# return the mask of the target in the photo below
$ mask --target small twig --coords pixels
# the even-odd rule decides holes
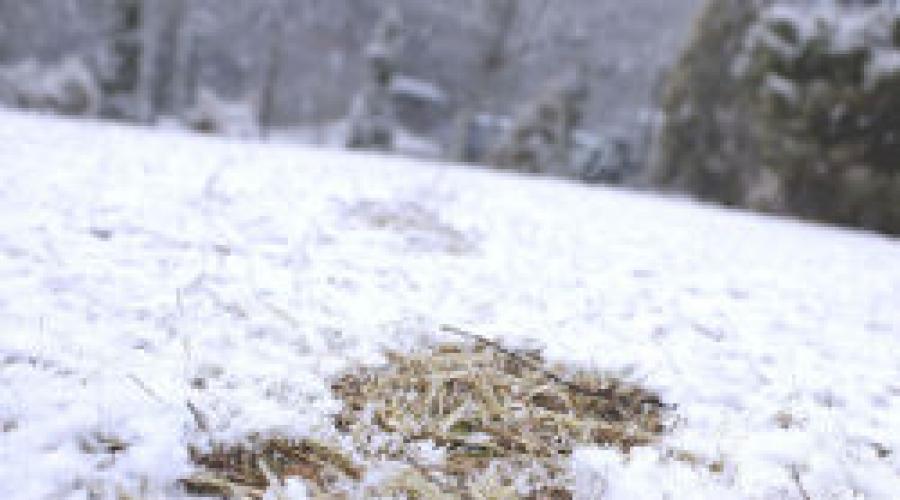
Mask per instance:
[[[245,319],[249,317],[249,315],[247,311],[237,303],[226,301],[217,291],[212,288],[204,285],[200,290],[203,292],[214,302],[215,306],[225,311],[238,319]]]
[[[160,396],[148,386],[139,378],[133,374],[128,374],[127,377],[131,380],[141,389],[154,400],[162,404],[167,404],[167,402]]]
[[[187,407],[191,413],[197,427],[200,431],[205,433],[209,431],[209,426],[207,417],[205,416],[193,402],[188,399],[186,402]]]
[[[268,309],[272,313],[295,329],[299,329],[301,326],[301,322],[284,309],[263,299],[259,299],[260,303]]]
[[[192,416],[198,429],[202,432],[208,432],[209,429],[208,420],[202,412],[190,400],[186,400],[186,405]],[[139,388],[156,401],[161,404],[168,405],[169,403],[153,390],[134,374],[128,374],[127,377],[135,383]]]
[[[811,500],[810,496],[804,487],[801,480],[799,472],[799,468],[796,464],[792,464],[789,468],[790,473],[791,477],[797,488],[803,500]]]

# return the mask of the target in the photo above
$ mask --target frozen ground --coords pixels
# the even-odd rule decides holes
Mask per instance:
[[[681,422],[664,444],[725,465],[722,474],[659,458],[659,450],[638,451],[627,462],[613,451],[583,450],[575,455],[579,487],[586,498],[781,498],[896,498],[900,477],[900,242],[878,236],[731,212],[684,201],[400,159],[276,145],[248,144],[2,112],[0,116],[0,498],[83,498],[87,491],[144,490],[147,496],[173,496],[173,481],[189,472],[185,445],[200,439],[188,402],[206,415],[211,434],[224,438],[265,431],[299,436],[328,433],[326,414],[334,408],[325,379],[355,360],[377,361],[379,346],[421,343],[446,322],[514,342],[541,342],[551,358],[616,372],[656,389],[677,406]],[[118,441],[128,446],[124,453],[102,453]]]

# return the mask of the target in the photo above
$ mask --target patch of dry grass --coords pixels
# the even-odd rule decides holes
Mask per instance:
[[[364,470],[357,465],[341,450],[310,439],[294,440],[279,438],[251,439],[246,443],[229,445],[215,445],[208,451],[191,450],[191,459],[205,471],[183,481],[184,488],[191,494],[246,498],[261,498],[266,489],[274,482],[280,483],[288,477],[302,478],[313,492],[322,493],[338,489],[338,484],[343,481],[359,482]]]
[[[441,344],[412,353],[388,352],[385,366],[355,368],[332,382],[332,389],[344,407],[334,418],[336,429],[352,439],[354,450],[341,450],[313,441],[261,440],[233,446],[218,446],[204,453],[194,451],[193,460],[207,472],[184,483],[190,493],[256,497],[274,481],[279,483],[288,477],[302,477],[315,495],[360,494],[366,497],[423,498],[571,498],[574,480],[568,459],[576,447],[589,445],[618,447],[624,454],[634,447],[653,444],[666,430],[667,407],[651,391],[613,377],[549,366],[539,352],[515,351],[479,336],[456,330],[461,341]],[[397,465],[375,483],[360,486],[367,469],[388,463]],[[358,457],[363,464],[356,464],[351,456]]]
[[[359,368],[335,381],[332,388],[345,407],[336,418],[336,427],[354,438],[359,454],[373,460],[386,459],[407,464],[414,473],[443,492],[471,498],[514,498],[522,495],[564,497],[572,490],[567,461],[574,448],[583,445],[615,446],[627,453],[632,447],[652,444],[664,431],[664,407],[658,396],[636,385],[585,371],[568,373],[562,368],[551,369],[538,352],[514,351],[492,341],[449,327],[460,336],[461,342],[441,344],[417,353],[388,353],[388,364],[378,368]],[[434,450],[443,459],[433,461]],[[421,453],[422,445],[432,453]]]

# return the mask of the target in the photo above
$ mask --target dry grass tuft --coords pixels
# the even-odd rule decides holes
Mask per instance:
[[[511,351],[492,341],[457,330],[465,337],[463,342],[442,344],[422,353],[388,353],[388,364],[380,368],[361,368],[334,381],[332,388],[344,404],[344,409],[336,418],[336,428],[354,437],[358,453],[372,460],[390,460],[408,464],[410,472],[442,492],[470,498],[566,497],[571,488],[567,458],[578,445],[614,446],[627,453],[632,447],[652,444],[664,431],[664,406],[654,393],[617,379],[584,372],[566,374],[550,369],[539,353]],[[421,452],[422,445],[443,457],[436,461]]]
[[[211,495],[232,498],[261,498],[268,487],[274,483],[281,485],[286,478],[302,478],[314,493],[335,490],[340,482],[359,482],[362,478],[363,469],[355,464],[345,453],[340,450],[310,439],[292,440],[277,438],[262,439],[251,439],[247,444],[216,445],[207,451],[191,450],[192,461],[203,468],[204,472],[184,480],[183,484],[188,493],[198,495]]]
[[[192,451],[193,461],[206,471],[183,482],[188,493],[229,497],[261,497],[265,489],[290,477],[302,478],[316,497],[441,498],[503,499],[508,498],[571,498],[574,483],[569,457],[577,446],[593,445],[618,447],[622,452],[656,442],[666,428],[667,408],[653,392],[613,377],[550,368],[539,352],[514,351],[479,336],[447,327],[445,331],[458,334],[462,341],[442,344],[414,353],[388,352],[385,367],[359,367],[334,380],[331,388],[344,407],[335,417],[335,428],[352,439],[354,450],[342,450],[310,440],[258,439],[242,445],[216,446],[206,452]],[[350,457],[355,456],[371,470],[383,469],[372,476]]]

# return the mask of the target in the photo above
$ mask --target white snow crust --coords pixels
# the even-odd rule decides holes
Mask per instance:
[[[898,498],[900,475],[900,242],[882,236],[720,209],[680,199],[398,158],[274,144],[245,143],[82,121],[67,121],[0,111],[0,498],[85,498],[87,491],[140,493],[144,498],[172,498],[177,479],[191,472],[186,447],[204,439],[186,402],[205,413],[210,433],[219,440],[239,439],[251,433],[331,437],[329,377],[356,362],[380,363],[383,348],[410,348],[437,337],[441,324],[455,324],[507,342],[541,344],[551,360],[613,372],[657,390],[678,409],[679,423],[663,443],[725,464],[722,474],[660,458],[659,450],[643,449],[626,458],[613,450],[583,449],[573,456],[580,498],[636,499]],[[116,455],[90,453],[113,438],[129,444]],[[287,489],[304,496],[302,483]]]

